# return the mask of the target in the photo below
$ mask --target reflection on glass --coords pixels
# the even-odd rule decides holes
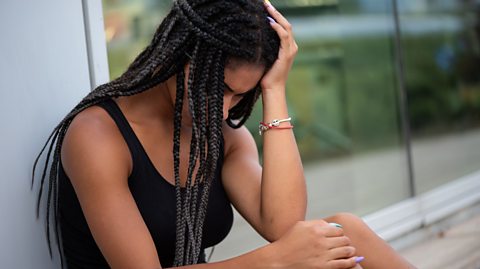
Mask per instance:
[[[402,42],[405,58],[405,80],[408,93],[409,115],[413,139],[412,147],[416,185],[418,192],[424,192],[479,169],[480,151],[476,150],[480,144],[480,1],[467,0],[461,1],[431,1],[407,0],[399,1]]]
[[[363,215],[395,203],[409,197],[406,157],[402,142],[397,98],[398,94],[394,57],[394,21],[391,15],[391,6],[390,1],[353,1],[330,1],[329,5],[318,5],[316,14],[311,8],[303,14],[297,9],[290,15],[288,8],[285,11],[295,28],[300,51],[289,80],[288,88],[291,110],[295,117],[296,127],[295,131],[306,167],[309,187],[310,207],[309,214],[312,218],[331,214],[340,211],[348,211]]]

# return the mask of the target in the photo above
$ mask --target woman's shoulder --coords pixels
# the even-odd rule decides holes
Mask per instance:
[[[64,141],[72,140],[76,142],[82,142],[76,140],[87,140],[85,142],[90,142],[94,144],[98,141],[106,138],[110,139],[114,139],[116,135],[116,126],[113,120],[104,109],[96,105],[93,105],[83,110],[76,115],[68,127]]]
[[[62,142],[61,153],[61,159],[66,171],[69,170],[76,170],[75,166],[84,165],[94,165],[97,161],[102,161],[103,165],[116,167],[116,169],[126,169],[130,171],[131,161],[128,147],[125,142],[114,121],[104,109],[98,106],[94,105],[83,110],[76,115],[69,126]]]

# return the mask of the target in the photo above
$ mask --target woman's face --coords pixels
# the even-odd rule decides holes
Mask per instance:
[[[225,85],[223,105],[223,118],[225,121],[228,117],[229,110],[237,104],[248,91],[252,89],[258,84],[264,73],[265,69],[263,65],[254,64],[248,63],[237,63],[235,64],[230,64],[225,67],[224,78]]]
[[[243,95],[254,88],[258,84],[264,73],[265,69],[263,65],[240,62],[234,62],[226,65],[224,73],[224,81],[225,85],[223,101],[223,118],[225,121],[228,117],[229,110],[233,107],[242,99]],[[183,124],[191,125],[191,116],[188,110],[188,105],[184,105],[182,113]],[[188,87],[187,83],[189,72],[189,64],[187,64],[185,68],[185,88]],[[187,91],[185,91],[183,103],[188,104]],[[174,102],[176,94],[175,92],[170,93],[172,100],[170,101]],[[170,82],[174,85],[175,81],[174,79]]]

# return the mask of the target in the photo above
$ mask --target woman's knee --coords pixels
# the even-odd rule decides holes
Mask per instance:
[[[350,227],[348,228],[353,228],[353,226],[358,227],[362,226],[366,226],[365,222],[359,217],[354,214],[345,212],[340,212],[342,213],[337,213],[325,219],[328,222],[332,222],[337,223],[341,225],[345,228]]]

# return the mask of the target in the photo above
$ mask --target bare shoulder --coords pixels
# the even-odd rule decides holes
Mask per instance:
[[[142,217],[128,185],[129,166],[131,161],[128,148],[118,128],[113,120],[103,108],[96,106],[92,106],[79,113],[74,119],[69,127],[62,146],[62,163],[69,178],[74,188],[91,232],[96,242],[111,268],[161,268],[154,242]]]
[[[246,152],[257,155],[257,147],[254,139],[250,131],[244,126],[239,127],[241,128],[235,129],[224,123],[223,130],[224,137],[225,143],[225,156],[227,157],[231,154],[239,151]]]
[[[78,178],[79,173],[98,173],[97,169],[110,170],[116,170],[116,173],[123,174],[128,176],[131,170],[131,160],[128,148],[117,126],[113,120],[104,109],[98,106],[92,106],[78,113],[69,126],[62,144],[61,155],[62,163],[67,174],[72,179]]]

